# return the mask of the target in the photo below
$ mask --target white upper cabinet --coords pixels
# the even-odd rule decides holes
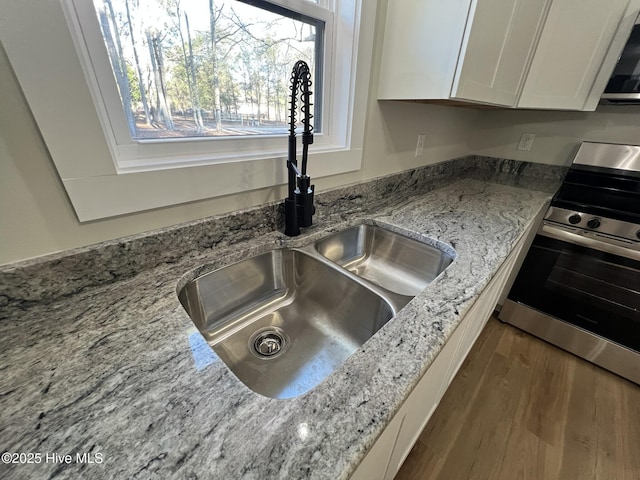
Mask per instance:
[[[389,0],[384,36],[381,70],[379,82],[379,99],[436,99],[449,98],[470,4],[470,0]]]
[[[515,106],[524,78],[524,72],[529,63],[550,0],[393,0],[388,3],[378,99],[416,99],[457,100],[508,106]]]
[[[624,39],[628,36],[631,26],[621,27],[624,20],[627,24],[637,16],[638,1],[624,0],[553,0],[518,104],[519,108],[563,109],[570,110],[594,110],[612,72],[614,64],[607,68],[603,65],[615,35],[620,29],[625,31]],[[605,81],[598,90],[593,87],[601,71]],[[611,54],[616,60],[621,49]],[[594,96],[595,102],[588,103],[590,95]]]
[[[454,80],[451,97],[461,100],[469,100],[507,106],[515,106],[525,78],[526,69],[530,62],[538,35],[543,23],[550,0],[479,0],[472,3],[469,17],[473,20],[468,23],[460,55],[460,60]]]
[[[389,0],[382,52],[378,99],[419,100],[476,103],[517,108],[583,110],[595,109],[640,8],[640,0]]]

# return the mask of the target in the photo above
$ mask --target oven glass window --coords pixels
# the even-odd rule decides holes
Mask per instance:
[[[509,296],[513,300],[612,340],[640,352],[640,262],[537,235],[523,264]]]

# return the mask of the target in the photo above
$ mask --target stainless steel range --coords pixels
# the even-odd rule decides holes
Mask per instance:
[[[640,145],[625,145],[583,142],[558,192],[554,197],[508,296],[499,318],[624,377],[640,385]]]

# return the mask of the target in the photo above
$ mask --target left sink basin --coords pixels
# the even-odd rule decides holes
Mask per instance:
[[[338,367],[367,340],[396,314],[391,303],[361,283],[344,274],[337,268],[301,251],[292,249],[278,249],[261,254],[206,274],[186,284],[179,292],[180,301],[191,318],[212,348],[242,382],[254,391],[271,398],[291,398],[311,390]]]

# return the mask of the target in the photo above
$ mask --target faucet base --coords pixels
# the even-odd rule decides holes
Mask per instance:
[[[285,211],[285,229],[284,233],[288,236],[296,236],[300,235],[300,229],[298,223],[297,207],[297,203],[295,199],[286,198],[284,201]]]
[[[298,225],[301,227],[308,227],[312,225],[312,217],[315,212],[315,207],[313,202],[314,198],[314,187],[313,185],[300,192],[296,190],[295,194],[298,210]]]

